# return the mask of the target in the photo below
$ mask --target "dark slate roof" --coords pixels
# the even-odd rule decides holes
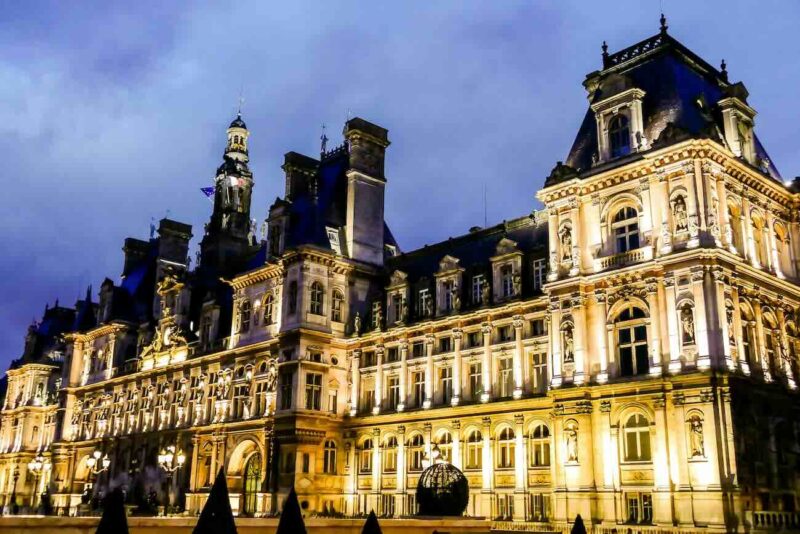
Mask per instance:
[[[590,103],[596,103],[634,86],[645,91],[643,106],[644,135],[653,150],[691,138],[709,138],[724,144],[721,114],[716,103],[735,91],[740,98],[748,94],[742,85],[728,83],[727,73],[717,70],[676,40],[664,32],[613,54],[604,56],[604,70],[588,74],[585,84],[591,91]],[[641,157],[641,152],[593,166],[593,157],[598,153],[595,114],[590,108],[586,113],[565,163],[583,176],[632,161]],[[782,181],[779,173],[769,159],[765,149],[756,136],[756,150],[759,160],[764,162],[761,170],[776,180]],[[556,184],[564,177],[550,176],[545,186]]]
[[[530,284],[532,279],[531,272],[532,258],[546,258],[548,253],[548,237],[547,222],[541,212],[528,216],[501,223],[485,229],[477,229],[467,234],[389,258],[386,264],[387,278],[395,269],[406,273],[409,284],[417,288],[432,286],[435,274],[439,271],[439,263],[447,255],[458,259],[460,267],[465,269],[465,277],[461,285],[461,299],[465,309],[469,307],[469,279],[472,275],[489,273],[490,267],[490,259],[497,254],[497,245],[504,237],[516,242],[518,248],[524,255],[522,278],[523,284],[523,295],[534,295]],[[412,309],[412,314],[417,311]]]
[[[230,123],[229,128],[241,128],[246,129],[247,127],[245,123],[242,119],[241,117],[241,113],[239,113],[235,119]]]
[[[14,368],[29,363],[35,363],[39,362],[53,364],[58,363],[47,359],[48,354],[53,350],[60,350],[63,346],[62,335],[73,330],[76,319],[76,309],[64,307],[57,305],[52,308],[46,308],[41,320],[32,324],[29,328],[26,336],[24,352],[21,358],[14,361],[10,367]],[[92,309],[91,302],[87,307],[84,301],[78,301],[78,307]]]

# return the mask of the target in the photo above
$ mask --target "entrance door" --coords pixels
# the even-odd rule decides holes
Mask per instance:
[[[253,453],[250,457],[247,462],[245,469],[245,475],[243,489],[241,514],[251,516],[255,514],[257,505],[257,493],[259,492],[261,483],[261,457],[259,453]]]

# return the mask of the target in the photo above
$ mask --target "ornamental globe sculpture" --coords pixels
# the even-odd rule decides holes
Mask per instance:
[[[417,484],[416,499],[419,506],[418,516],[461,516],[467,508],[469,496],[469,488],[467,479],[459,469],[442,459],[438,446],[434,445],[432,452],[432,464],[423,471]]]

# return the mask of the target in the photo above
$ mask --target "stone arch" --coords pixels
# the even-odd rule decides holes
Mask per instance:
[[[650,310],[645,300],[637,296],[630,296],[624,299],[619,299],[610,306],[607,313],[607,323],[613,323],[622,311],[630,306],[640,308],[645,314],[646,319],[650,319]]]
[[[601,216],[600,221],[603,226],[609,223],[611,218],[621,209],[625,207],[632,207],[636,210],[640,217],[643,211],[643,206],[640,197],[630,192],[622,192],[608,199],[601,211]]]

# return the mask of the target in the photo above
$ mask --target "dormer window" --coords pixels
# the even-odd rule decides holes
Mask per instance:
[[[501,281],[502,285],[503,297],[509,298],[514,295],[513,280],[513,270],[511,265],[504,265],[501,269]]]
[[[627,117],[622,114],[617,114],[610,122],[608,132],[611,157],[614,158],[629,154],[631,150],[629,122]]]
[[[251,314],[251,306],[250,301],[246,300],[241,304],[240,317],[240,332],[244,333],[248,332],[250,328]]]

